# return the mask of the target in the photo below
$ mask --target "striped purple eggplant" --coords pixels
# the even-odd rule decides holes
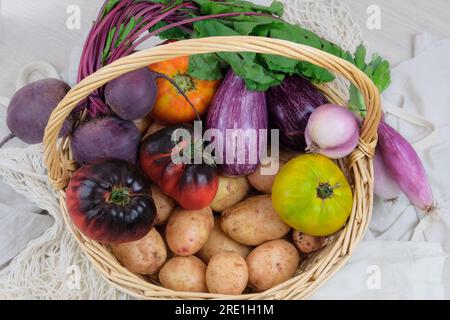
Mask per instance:
[[[265,150],[267,143],[267,138],[268,120],[265,96],[264,92],[254,91],[248,91],[243,80],[230,70],[222,83],[209,109],[206,121],[206,129],[214,129],[221,135],[223,143],[220,143],[215,134],[216,157],[222,163],[218,165],[219,170],[223,175],[232,176],[245,176],[255,172],[259,165],[261,156]]]

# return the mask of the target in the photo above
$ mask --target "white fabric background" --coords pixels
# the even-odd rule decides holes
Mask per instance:
[[[437,41],[428,35],[417,39],[415,58],[401,64],[393,70],[393,85],[384,96],[393,104],[403,108],[409,112],[419,114],[434,122],[440,130],[434,145],[421,152],[433,185],[439,208],[436,217],[424,218],[403,198],[394,206],[377,201],[370,230],[349,263],[313,296],[318,299],[345,298],[385,298],[389,299],[404,298],[445,298],[445,285],[446,256],[442,243],[448,253],[450,243],[447,238],[448,196],[445,184],[449,177],[448,165],[450,156],[449,148],[450,94],[446,85],[450,80],[449,41]],[[100,1],[77,0],[72,2],[51,0],[40,1],[22,0],[2,0],[0,26],[0,96],[11,96],[16,87],[16,76],[22,66],[34,60],[50,61],[70,84],[74,83],[77,58],[90,20],[95,17]],[[53,222],[51,217],[34,214],[41,210],[1,183],[0,191],[0,267],[24,249],[30,239],[34,239],[48,229]],[[70,30],[66,28],[66,8],[73,3],[82,6],[82,30]],[[423,129],[399,122],[391,117],[389,121],[412,141],[422,138],[425,133]],[[46,291],[44,284],[42,289],[35,290],[37,297],[102,297],[100,292],[83,292],[78,295]],[[380,286],[375,288],[367,285],[374,269],[379,274]],[[20,297],[25,291],[9,287],[5,292],[6,296]],[[4,110],[0,109],[0,136],[7,132],[4,122]],[[107,297],[124,297],[111,291]],[[355,34],[347,37],[354,39],[360,36],[355,28]],[[7,146],[21,146],[20,142],[15,141]],[[64,269],[59,277],[64,280]]]
[[[430,216],[425,216],[411,205],[403,194],[396,204],[388,203],[375,199],[372,221],[364,240],[358,247],[350,262],[328,283],[316,294],[315,298],[335,298],[344,297],[358,299],[366,298],[411,299],[438,299],[449,298],[449,263],[447,259],[450,248],[450,209],[450,192],[447,187],[450,176],[448,165],[450,161],[450,93],[447,86],[450,81],[450,40],[439,40],[428,34],[416,36],[415,47],[415,57],[398,65],[392,72],[392,85],[384,94],[385,99],[413,115],[420,115],[433,123],[438,128],[433,138],[421,149],[416,149],[422,158],[431,183],[436,201],[437,211]],[[423,129],[388,115],[387,120],[412,142],[416,142],[429,134]],[[366,285],[371,274],[370,266],[378,266],[382,285],[378,288],[371,288]],[[345,288],[345,292],[340,292],[339,288]]]

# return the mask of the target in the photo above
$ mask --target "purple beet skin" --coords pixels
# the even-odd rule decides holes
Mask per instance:
[[[52,112],[70,89],[70,86],[61,80],[53,79],[42,79],[29,84],[17,91],[12,98],[7,111],[7,125],[11,132],[21,140],[26,143],[31,144],[39,143],[43,141],[44,132]],[[73,122],[70,118],[64,122],[60,135],[61,136],[68,134],[72,126]]]
[[[114,159],[127,161],[132,164],[135,164],[137,159],[137,152],[141,137],[139,130],[133,122],[110,116],[103,118],[95,119],[81,125],[74,133],[72,138],[71,145],[73,156],[76,161],[81,164],[86,164],[98,159]]]
[[[105,92],[105,98],[106,102],[110,107],[113,112],[121,118],[127,120],[136,120],[145,116],[150,113],[156,101],[157,89],[155,78],[155,76],[148,68],[143,68],[125,74],[113,80],[106,85]]]

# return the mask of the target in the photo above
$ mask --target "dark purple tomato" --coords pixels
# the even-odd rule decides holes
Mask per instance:
[[[127,162],[118,160],[102,160],[83,166],[75,172],[70,181],[66,190],[66,203],[71,220],[80,231],[89,238],[107,244],[117,244],[139,240],[151,230],[156,216],[156,208],[151,193],[150,182],[140,170]]]

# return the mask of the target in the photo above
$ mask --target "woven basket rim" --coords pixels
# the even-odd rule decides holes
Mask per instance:
[[[170,298],[193,299],[299,299],[308,297],[346,262],[367,228],[373,206],[373,166],[372,159],[377,140],[377,130],[381,117],[380,95],[377,88],[365,74],[350,62],[333,55],[311,47],[283,40],[262,37],[244,36],[224,36],[179,41],[143,50],[122,58],[104,67],[84,79],[68,92],[52,113],[46,128],[44,138],[44,158],[48,171],[49,178],[58,195],[61,212],[67,227],[98,271],[114,286],[135,297],[146,299],[163,299]],[[65,199],[64,189],[72,172],[76,169],[69,146],[70,136],[58,141],[58,136],[64,122],[76,105],[96,89],[122,74],[162,61],[195,54],[216,52],[252,52],[278,55],[312,63],[326,69],[347,79],[357,87],[365,98],[367,113],[361,128],[361,138],[357,149],[348,157],[339,161],[341,168],[346,168],[353,181],[352,185],[354,197],[352,213],[347,223],[326,248],[311,256],[312,263],[310,268],[291,279],[273,288],[263,292],[233,296],[205,293],[176,292],[153,284],[139,275],[134,274],[125,269],[112,254],[107,247],[89,239],[79,232],[69,219]],[[343,104],[344,100],[328,86],[319,86],[331,102]]]

